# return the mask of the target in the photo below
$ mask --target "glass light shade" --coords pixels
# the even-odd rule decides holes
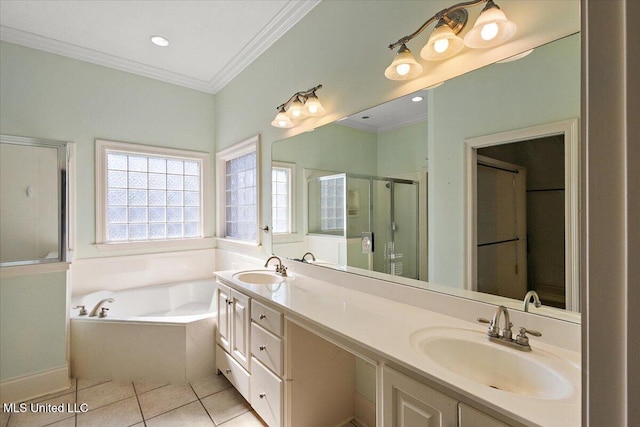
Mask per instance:
[[[305,115],[314,117],[323,116],[326,112],[324,108],[315,94],[308,95],[308,97],[303,107],[303,112]]]
[[[290,118],[294,120],[301,119],[304,117],[303,105],[299,98],[296,98],[291,104],[287,112],[287,113]]]
[[[284,110],[284,108],[282,108],[278,113],[275,118],[271,123],[272,126],[280,128],[290,128],[294,126],[293,122],[291,120],[287,114]]]
[[[432,61],[437,60],[443,60],[454,56],[462,50],[464,46],[464,42],[461,38],[457,37],[453,31],[448,25],[444,24],[435,28],[426,44],[421,51],[421,56],[423,59]]]
[[[404,45],[401,46],[392,63],[385,71],[385,77],[391,80],[407,80],[415,78],[422,73],[422,66],[418,63],[409,49]]]
[[[515,34],[518,26],[513,22],[508,20],[505,15],[498,7],[494,6],[482,11],[473,28],[465,35],[464,42],[468,47],[475,48],[487,48],[499,45],[511,39]]]

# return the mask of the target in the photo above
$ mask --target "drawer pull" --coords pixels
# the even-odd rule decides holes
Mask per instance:
[[[232,370],[231,369],[227,369],[225,370],[226,374],[231,374]]]
[[[259,317],[260,320],[262,320],[266,318],[267,316],[264,314],[260,314]]]
[[[262,345],[263,346],[259,346],[259,350],[261,351],[265,351],[266,350],[266,346]]]
[[[262,399],[266,398],[266,394],[265,393],[261,393],[260,395],[259,393],[259,397]]]

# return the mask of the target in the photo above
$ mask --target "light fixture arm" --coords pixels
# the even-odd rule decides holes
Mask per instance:
[[[297,98],[306,103],[307,98],[311,95],[315,95],[315,92],[323,87],[321,83],[318,85],[305,91],[297,92],[290,97],[286,102],[276,107],[277,111],[282,109],[286,110],[293,101]]]
[[[464,11],[466,13],[466,8],[472,7],[484,3],[492,2],[492,0],[473,0],[471,1],[459,3],[440,11],[430,18],[419,28],[414,32],[409,35],[403,37],[388,46],[390,50],[407,43],[414,38],[423,32],[431,23],[443,20],[447,25],[451,26],[452,21],[450,15],[457,11]],[[462,23],[458,30],[453,32],[458,32],[466,25]],[[465,17],[465,24],[466,22],[466,16]]]

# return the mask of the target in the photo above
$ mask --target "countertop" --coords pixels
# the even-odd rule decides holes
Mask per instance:
[[[326,282],[297,274],[276,285],[257,285],[244,283],[232,277],[239,271],[223,271],[215,273],[223,282],[257,299],[271,303],[293,319],[298,318],[327,330],[390,361],[414,372],[453,391],[526,425],[555,426],[581,426],[580,354],[531,339],[532,352],[527,354],[541,360],[568,362],[572,368],[568,374],[572,383],[576,385],[569,396],[557,400],[525,396],[494,389],[457,375],[430,361],[415,350],[411,342],[411,335],[426,328],[442,327],[449,328],[459,328],[482,332],[486,332],[486,326],[470,322],[339,286]],[[491,313],[478,313],[478,317],[490,317]]]

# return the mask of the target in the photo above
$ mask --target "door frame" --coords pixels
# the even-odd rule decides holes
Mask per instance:
[[[464,281],[465,289],[473,289],[474,279],[477,275],[476,265],[477,261],[477,248],[476,197],[477,149],[492,146],[505,144],[558,135],[564,135],[565,198],[565,301],[567,310],[579,311],[580,305],[579,284],[580,268],[580,164],[579,160],[580,146],[578,131],[578,119],[574,118],[530,127],[465,139],[464,149],[465,167],[465,198],[464,202],[465,220],[465,264]]]

